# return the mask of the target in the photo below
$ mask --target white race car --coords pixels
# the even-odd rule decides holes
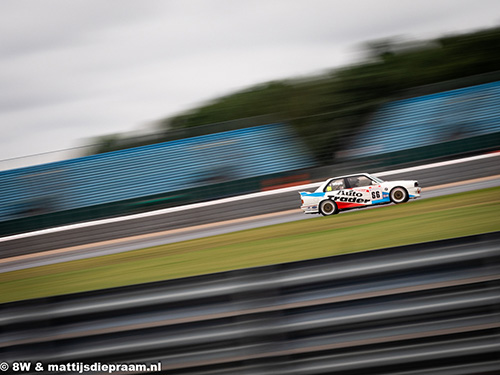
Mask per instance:
[[[393,203],[402,203],[406,202],[410,199],[420,198],[421,188],[416,180],[401,181],[384,181],[376,177],[366,173],[360,173],[332,178],[323,182],[315,192],[299,192],[302,202],[301,208],[305,213],[312,214],[321,214],[325,216],[336,214],[342,210],[357,208],[374,205]]]

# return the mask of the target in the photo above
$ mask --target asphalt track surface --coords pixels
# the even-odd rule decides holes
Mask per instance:
[[[152,233],[136,236],[122,238],[38,253],[0,259],[0,273],[30,268],[40,266],[125,252],[155,246],[217,235],[266,226],[308,219],[318,217],[318,215],[305,215],[298,209],[285,211],[195,226],[156,233]],[[451,183],[425,188],[420,199],[424,199],[492,187],[500,186],[500,175],[492,176]],[[349,215],[354,210],[341,213],[341,215]],[[377,209],[379,206],[363,209]]]

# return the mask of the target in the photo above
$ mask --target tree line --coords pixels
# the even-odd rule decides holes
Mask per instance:
[[[275,122],[288,122],[304,140],[321,165],[334,162],[335,150],[341,150],[359,130],[377,107],[384,103],[401,97],[414,95],[475,84],[500,79],[500,74],[490,74],[498,71],[500,64],[500,26],[469,33],[443,36],[433,40],[406,42],[394,38],[369,42],[364,45],[365,57],[362,62],[328,71],[320,75],[306,78],[293,78],[263,83],[239,92],[215,99],[209,103],[172,117],[159,120],[157,134],[142,138],[125,138],[118,135],[97,138],[92,153],[98,153],[201,134],[226,130],[229,124],[238,127]],[[444,81],[455,82],[447,86],[431,86]],[[457,80],[471,76],[476,78],[468,80]]]

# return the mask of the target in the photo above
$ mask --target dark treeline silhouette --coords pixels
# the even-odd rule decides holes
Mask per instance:
[[[209,103],[181,114],[158,121],[158,131],[154,135],[136,138],[128,138],[118,135],[103,137],[94,141],[96,146],[91,153],[99,153],[202,134],[273,122],[286,122],[292,125],[309,147],[320,164],[333,163],[333,150],[342,149],[356,133],[380,104],[405,96],[417,95],[491,81],[500,79],[500,74],[487,74],[497,72],[500,62],[500,26],[470,33],[444,36],[433,40],[414,42],[402,42],[396,38],[365,43],[365,59],[361,63],[334,69],[321,75],[305,78],[293,78],[261,84],[233,94],[215,99]],[[444,82],[449,84],[432,85]]]

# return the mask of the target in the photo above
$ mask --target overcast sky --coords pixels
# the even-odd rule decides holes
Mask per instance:
[[[446,34],[500,25],[500,1],[491,0],[246,0],[0,0],[0,160],[80,146],[91,137],[143,129],[156,120],[176,114],[213,98],[266,81],[316,73],[353,61],[362,42],[393,36],[403,36],[409,39],[426,39]]]

